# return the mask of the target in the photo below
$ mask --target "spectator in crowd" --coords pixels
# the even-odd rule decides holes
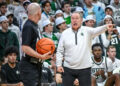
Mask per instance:
[[[38,23],[40,30],[43,31],[43,26],[42,28],[43,21],[47,20],[48,19],[52,22],[54,22],[54,18],[51,16],[49,15],[51,14],[49,14],[51,10],[51,6],[50,1],[46,0],[47,1],[43,1],[42,3],[42,7],[43,13],[42,11],[41,19]]]
[[[2,60],[4,56],[4,52],[5,48],[11,45],[13,45],[17,47],[19,50],[19,43],[17,37],[15,33],[10,31],[9,29],[8,31],[8,20],[5,16],[1,16],[0,19],[0,21],[2,29],[0,31],[0,62]],[[19,58],[18,57],[18,59],[19,59]]]
[[[83,4],[81,0],[66,0],[64,1],[69,1],[71,6],[73,7],[77,7],[78,6],[83,7]]]
[[[19,5],[18,0],[11,0],[9,4],[7,4],[7,10],[10,12],[14,13],[15,8]]]
[[[14,16],[13,13],[12,13],[8,11],[6,14],[7,20],[8,18],[8,22],[9,24],[8,29],[12,31],[10,32],[14,32],[16,35],[19,42],[19,46],[20,56],[21,59],[21,33],[19,27],[13,24],[13,20]],[[17,58],[17,60],[18,60],[18,59]]]
[[[67,86],[72,86],[75,79],[78,78],[80,86],[91,86],[91,58],[90,60],[91,54],[90,52],[91,48],[91,39],[96,36],[107,30],[111,30],[113,25],[111,24],[99,27],[95,28],[97,29],[88,28],[90,27],[81,26],[82,24],[82,19],[83,19],[82,15],[78,12],[74,12],[71,17],[72,28],[70,28],[64,31],[61,36],[57,50],[56,57],[56,59],[57,71],[63,73],[63,85]],[[62,62],[64,56],[63,68],[62,66]],[[84,76],[84,80],[83,78]]]
[[[105,14],[107,15],[114,16],[114,8],[110,5],[108,5],[105,9]]]
[[[108,60],[109,58],[112,62],[113,68],[113,70],[119,67],[120,65],[120,60],[116,58],[116,53],[119,53],[115,51],[117,50],[116,49],[115,46],[110,45],[110,47],[109,45],[107,50]]]
[[[118,27],[117,29],[115,25],[113,30],[110,30],[105,33],[105,35],[107,39],[105,42],[108,44],[106,45],[114,45],[116,48],[116,53],[117,51],[116,56],[119,60],[120,58],[120,53],[118,53],[120,50],[120,39],[119,41],[120,34],[119,36],[120,32],[119,34],[120,31]],[[104,19],[104,23],[107,24],[114,24],[114,22],[111,16],[107,15],[106,15]]]
[[[7,11],[7,3],[6,2],[2,2],[1,4],[0,2],[0,9],[1,15],[5,16],[5,15]],[[18,23],[16,17],[14,17],[13,20],[13,24],[17,25],[18,27]]]
[[[111,3],[112,6],[117,9],[120,9],[120,1],[118,0],[114,0],[113,3]]]
[[[7,11],[7,3],[3,2],[1,3],[0,4],[0,9],[1,15],[5,15],[5,14]]]
[[[27,13],[27,12],[24,7],[23,4],[25,3],[22,3],[26,0],[19,0],[19,5],[15,8],[14,13],[14,17],[16,17],[19,24],[19,27],[21,31],[22,29],[22,25],[27,18],[28,18]]]
[[[3,65],[2,66],[1,71],[4,71],[2,72],[5,77],[6,82],[8,85],[6,86],[9,86],[9,84],[12,86],[19,86],[17,85],[22,86],[23,86],[23,82],[22,84],[20,77],[19,64],[16,60],[16,59],[19,54],[17,53],[19,53],[17,47],[13,46],[8,46],[5,51],[5,58],[8,58],[8,63],[7,63]]]
[[[49,19],[52,23],[53,21],[52,15],[51,17],[49,14],[51,10],[51,5],[49,1],[47,0],[43,2],[42,3],[42,7],[43,11],[41,17],[42,22],[45,20]]]
[[[71,12],[75,11],[76,7],[82,7],[83,9],[83,4],[81,0],[64,0],[67,1],[70,3],[71,8]]]
[[[67,26],[65,20],[64,21],[63,17],[58,17],[58,19],[57,17],[55,21],[56,27],[58,30],[59,28],[59,33],[62,33],[66,28],[67,30]]]
[[[51,20],[47,20],[43,21],[43,31],[42,36],[45,37],[52,39],[54,42],[57,49],[59,38],[59,34],[53,33],[53,26],[51,22],[49,21]]]
[[[35,51],[36,49],[35,45],[36,46],[37,39],[40,38],[38,32],[38,25],[37,25],[39,20],[41,19],[41,12],[40,5],[37,3],[30,3],[32,4],[28,5],[27,12],[28,10],[28,19],[25,23],[22,31],[22,49],[24,53],[20,63],[20,70],[21,78],[25,86],[36,86],[41,84],[40,82],[41,80],[40,75],[41,77],[40,73],[41,71],[40,67],[41,69],[41,63],[40,59],[43,60],[48,59],[52,56],[51,55],[50,56],[51,52],[49,52],[45,54],[42,55],[38,53]],[[32,74],[32,78],[31,76]]]
[[[76,7],[75,11],[81,13],[83,16],[84,13],[83,8],[79,7]]]
[[[25,0],[23,3],[23,6],[26,11],[27,11],[27,7],[31,2],[29,0]]]
[[[89,15],[85,18],[84,23],[85,21],[85,26],[91,27],[95,27],[96,20],[93,15]]]
[[[92,0],[92,4],[95,5],[99,6],[100,7],[104,10],[105,10],[105,4],[104,3],[99,1],[100,0]]]
[[[91,58],[92,60],[92,67],[91,71],[92,77],[92,86],[104,86],[105,82],[105,81],[107,78],[108,75],[109,77],[112,73],[112,69],[113,70],[111,63],[112,65],[112,61],[111,60],[107,60],[105,56],[104,58],[102,55],[102,48],[100,44],[93,44],[92,49],[93,57]]]
[[[114,19],[120,22],[120,0],[114,0],[114,2],[110,5],[113,6],[115,10],[114,13]]]
[[[59,10],[59,4],[58,6],[57,0],[52,0],[51,5],[51,9],[55,12],[58,8]]]
[[[59,17],[63,17],[64,18],[62,10],[57,10],[55,13],[55,20]],[[54,23],[54,27],[53,32],[59,32],[59,30],[57,29],[55,24]],[[55,21],[53,22],[55,23]]]
[[[105,8],[105,15],[109,15],[113,18],[114,24],[117,24],[115,25],[120,26],[119,22],[115,19],[114,18],[114,12],[115,10],[113,6],[109,5]],[[104,19],[100,22],[99,22],[98,26],[104,25]]]
[[[62,9],[64,13],[63,12],[64,17],[64,21],[65,20],[68,27],[70,27],[71,21],[71,7],[69,2],[67,1],[63,1],[62,4]]]
[[[92,5],[92,0],[84,0],[85,5],[84,6],[83,11],[84,9],[84,17],[85,19],[88,15],[92,15],[96,17],[96,24],[98,25],[99,22],[103,19],[104,19],[105,14],[103,9],[101,7],[94,5]]]
[[[9,12],[8,13],[7,11],[6,16],[8,20],[8,24],[9,23],[8,29],[15,33],[16,33],[19,43],[20,43],[20,37],[21,35],[19,27],[13,24],[13,17],[14,17],[13,13]]]
[[[55,14],[55,18],[62,17],[63,17],[63,14],[62,10],[57,10]]]

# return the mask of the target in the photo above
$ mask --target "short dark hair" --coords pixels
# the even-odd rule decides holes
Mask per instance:
[[[18,50],[19,49],[15,46],[10,46],[6,48],[5,51],[4,55],[6,58],[9,54],[13,53],[16,53],[17,57],[19,53]]]
[[[42,8],[46,8],[45,7],[48,2],[51,6],[50,1],[46,0],[47,1],[43,1],[42,4]]]
[[[100,43],[96,43],[92,45],[92,49],[93,51],[94,47],[101,47],[102,50],[102,45]]]
[[[1,4],[0,2],[0,7],[5,6],[7,7],[7,3],[6,2],[2,2]]]
[[[64,5],[69,4],[71,3],[67,1],[63,1],[61,5],[62,8],[64,8]]]
[[[14,15],[12,14],[10,14],[6,16],[7,18],[11,16],[13,19]]]
[[[107,9],[110,9],[113,13],[113,9],[109,7],[105,8],[105,13]]]

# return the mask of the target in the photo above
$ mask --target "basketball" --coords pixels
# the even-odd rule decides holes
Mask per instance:
[[[36,49],[38,53],[43,54],[47,53],[47,52],[51,51],[51,54],[53,54],[55,50],[55,45],[53,41],[51,39],[47,38],[43,38],[39,40],[36,44]]]

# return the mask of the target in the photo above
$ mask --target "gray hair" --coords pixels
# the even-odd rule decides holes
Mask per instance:
[[[75,11],[71,14],[78,13],[80,16],[80,18],[83,18],[83,14],[80,12]]]

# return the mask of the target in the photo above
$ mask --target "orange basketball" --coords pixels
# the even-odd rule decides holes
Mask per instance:
[[[43,38],[39,40],[36,44],[36,49],[38,53],[43,54],[47,53],[47,52],[51,51],[51,54],[53,54],[55,50],[55,45],[53,41],[51,39],[47,38]]]

